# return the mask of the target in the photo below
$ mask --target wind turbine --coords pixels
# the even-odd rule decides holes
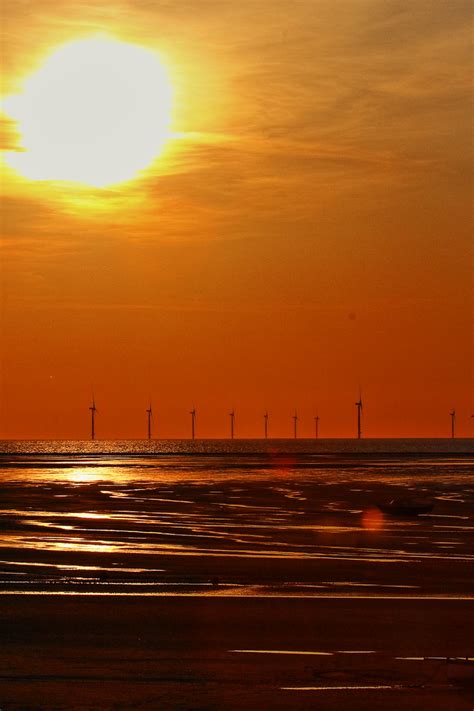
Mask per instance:
[[[195,424],[196,410],[194,406],[193,407],[189,414],[191,415],[191,437],[193,441],[195,438]]]
[[[269,414],[268,416],[268,411],[265,411],[265,413],[263,417],[264,419],[264,436],[266,440],[268,437],[268,420]]]
[[[295,413],[293,417],[292,418],[294,422],[294,439],[297,439],[297,426],[298,418],[297,411],[295,408]]]
[[[455,439],[455,430],[456,412],[454,408],[450,413],[451,419],[451,438]]]
[[[360,439],[362,435],[361,424],[361,418],[363,406],[360,388],[359,390],[359,400],[354,404],[357,408],[357,438]]]
[[[317,439],[319,436],[319,415],[316,415],[314,419],[315,421],[315,438]]]
[[[146,411],[147,415],[148,433],[148,440],[151,440],[152,436],[152,430],[151,425],[153,417],[152,407],[151,400],[150,401],[149,407]]]
[[[234,428],[235,412],[234,407],[230,413],[229,412],[230,422],[230,427],[231,439],[234,439]]]
[[[94,440],[95,438],[95,414],[98,412],[95,403],[95,397],[93,392],[92,394],[92,406],[88,408],[91,412],[91,439]]]

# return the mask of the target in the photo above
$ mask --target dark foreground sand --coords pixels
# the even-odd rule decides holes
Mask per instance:
[[[338,599],[203,597],[128,597],[3,595],[0,599],[2,643],[0,654],[0,706],[3,711],[41,709],[179,709],[194,710],[255,709],[361,709],[420,709],[462,711],[474,708],[474,685],[453,680],[450,670],[456,667],[441,660],[408,660],[395,657],[471,656],[474,649],[474,600],[410,600],[343,598]],[[301,655],[235,652],[249,650],[333,652],[326,655]],[[357,685],[387,688],[293,691],[286,687],[344,687]]]

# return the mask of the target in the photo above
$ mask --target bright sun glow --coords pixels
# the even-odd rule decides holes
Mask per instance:
[[[166,72],[154,53],[143,48],[109,39],[88,39],[74,42],[64,46],[51,55],[39,70],[24,82],[23,93],[7,98],[4,103],[4,111],[18,122],[25,152],[8,152],[6,159],[10,166],[29,179],[72,181],[100,187],[129,180],[149,165],[162,150],[170,130],[172,91]]]

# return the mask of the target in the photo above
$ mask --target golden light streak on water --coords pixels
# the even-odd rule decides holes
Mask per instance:
[[[229,650],[230,652],[235,653],[262,654],[294,655],[332,656],[334,655],[332,652],[316,651],[284,650],[265,650],[243,649],[236,649],[234,650]]]
[[[331,691],[354,690],[392,690],[405,688],[401,685],[350,685],[346,686],[319,686],[297,687],[281,687],[281,690],[292,691],[300,691],[304,692],[311,691]]]

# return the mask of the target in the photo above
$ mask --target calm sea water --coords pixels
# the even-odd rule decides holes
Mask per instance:
[[[410,439],[239,439],[157,440],[97,440],[93,441],[75,440],[0,440],[0,454],[52,454],[56,453],[83,454],[219,454],[268,454],[281,453],[304,454],[331,454],[335,455],[384,453],[389,454],[409,453],[414,454],[467,453],[474,454],[474,438],[438,439]]]
[[[411,440],[207,440],[66,442],[62,441],[13,441],[0,443],[0,593],[97,594],[338,596],[342,595],[401,596],[474,596],[474,440]],[[398,519],[381,514],[378,504],[401,495],[431,499],[433,512],[413,519]]]

